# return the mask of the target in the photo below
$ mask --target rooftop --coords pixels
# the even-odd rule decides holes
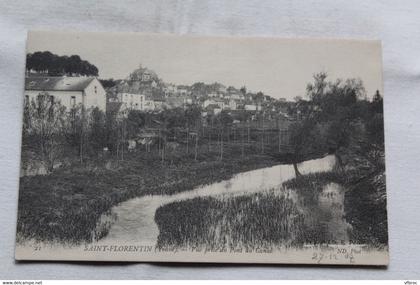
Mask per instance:
[[[94,77],[25,77],[25,90],[30,90],[53,91],[81,91],[85,90],[88,85],[96,78]]]

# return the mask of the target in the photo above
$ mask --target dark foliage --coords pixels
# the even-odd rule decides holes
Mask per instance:
[[[98,76],[98,68],[94,65],[85,60],[82,60],[79,55],[64,56],[60,56],[52,53],[48,51],[42,52],[36,52],[27,54],[26,67],[27,71],[34,71],[43,74],[53,76],[60,76],[64,75],[75,76]]]

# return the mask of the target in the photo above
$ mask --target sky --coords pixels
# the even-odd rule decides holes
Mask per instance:
[[[381,46],[379,41],[316,39],[287,39],[269,38],[215,37],[182,36],[155,34],[117,33],[55,32],[37,31],[28,33],[27,52],[43,51],[47,50],[59,55],[71,55],[76,54],[98,67],[100,79],[124,79],[140,65],[154,70],[163,81],[169,83],[190,85],[196,82],[212,83],[217,82],[238,88],[245,85],[249,91],[261,91],[275,98],[285,98],[292,101],[295,96],[305,97],[306,85],[312,81],[314,73],[327,72],[329,80],[356,78],[362,79],[369,99],[378,89],[383,95]]]

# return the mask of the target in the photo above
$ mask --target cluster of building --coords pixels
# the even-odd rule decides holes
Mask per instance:
[[[119,104],[119,109],[123,112],[125,110],[158,111],[173,108],[185,108],[192,104],[200,106],[203,110],[203,114],[217,114],[224,110],[229,110],[260,111],[271,107],[272,103],[277,100],[261,93],[249,93],[231,86],[227,87],[219,83],[208,84],[200,83],[196,83],[190,86],[186,85],[178,85],[163,82],[154,72],[146,68],[139,66],[127,79],[120,82],[115,86],[108,90],[110,104]]]
[[[29,101],[37,96],[42,92],[47,92],[52,100],[58,100],[67,108],[72,108],[81,103],[85,108],[97,107],[101,110],[115,110],[122,114],[132,110],[147,111],[159,111],[172,108],[185,108],[193,104],[200,106],[203,110],[203,115],[210,114],[217,114],[224,110],[241,110],[253,112],[273,109],[276,102],[282,102],[261,93],[249,93],[231,86],[227,87],[219,83],[208,84],[197,83],[190,86],[184,85],[177,85],[163,82],[155,72],[141,66],[124,79],[117,81],[115,85],[105,90],[100,81],[94,77],[27,77],[25,84],[25,100]]]

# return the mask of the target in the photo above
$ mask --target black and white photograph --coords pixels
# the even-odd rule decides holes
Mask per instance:
[[[128,33],[33,31],[28,32],[24,91],[22,95],[22,137],[15,259],[25,260],[118,261],[372,265],[388,265],[388,235],[385,155],[381,41],[372,40],[306,39],[283,39],[271,37],[223,37]]]

